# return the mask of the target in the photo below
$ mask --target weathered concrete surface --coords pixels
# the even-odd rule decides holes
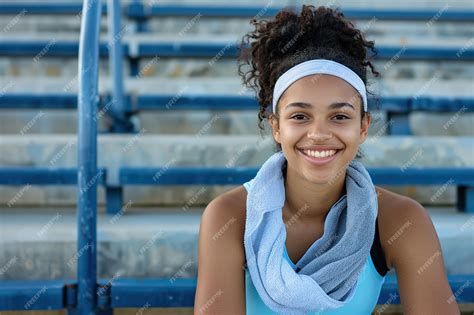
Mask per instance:
[[[179,208],[160,208],[150,213],[149,209],[137,209],[133,212],[125,211],[123,215],[100,215],[98,221],[98,271],[101,278],[111,279],[121,277],[130,277],[149,278],[153,277],[184,278],[195,277],[197,269],[197,241],[202,208],[191,208],[184,211]],[[0,211],[0,279],[49,279],[74,278],[77,259],[85,250],[76,248],[76,234],[75,215],[72,209],[58,208],[48,211],[41,209],[26,210],[16,213],[9,211]],[[470,249],[474,248],[474,216],[467,214],[457,213],[448,208],[440,209],[428,208],[440,239],[448,274],[474,274],[474,252]]]
[[[248,136],[206,135],[206,129],[193,135],[150,135],[145,132],[134,135],[99,135],[98,166],[107,168],[109,180],[112,184],[118,179],[118,169],[123,166],[148,167],[200,166],[205,167],[218,166],[222,167],[243,166],[259,167],[274,151],[274,143],[271,137]],[[427,167],[474,167],[474,137],[417,137],[379,136],[375,134],[367,139],[360,149],[365,156],[361,161],[367,166],[414,167],[418,166]],[[29,135],[27,136],[0,136],[0,166],[10,166],[76,167],[76,135]],[[138,186],[126,187],[124,201],[132,200],[133,204],[150,205],[166,205],[183,206],[194,196],[196,205],[205,205],[217,194],[222,191],[223,187],[204,187],[197,185],[186,187],[178,186],[162,187]],[[76,187],[58,187],[16,186],[4,187],[0,191],[0,204],[16,206],[74,205],[76,201]],[[443,193],[433,200],[432,196],[441,188],[434,186],[420,188],[409,186],[397,190],[426,204],[453,204],[455,200],[454,188],[443,189]],[[99,203],[104,204],[103,191],[99,188]],[[12,204],[13,197],[16,201]]]
[[[161,93],[177,97],[184,94],[237,95],[254,95],[248,90],[243,88],[236,74],[229,73],[221,77],[220,70],[230,72],[230,65],[221,67],[217,65],[210,67],[206,60],[201,66],[199,61],[187,64],[174,60],[165,65],[154,65],[161,68],[157,71],[162,77],[145,77],[126,80],[125,85],[127,92],[136,95],[157,94]],[[172,110],[142,111],[133,118],[137,130],[145,129],[147,133],[172,134],[192,134],[198,132],[211,118],[213,122],[207,130],[207,134],[223,134],[236,135],[249,134],[256,135],[260,133],[257,124],[258,105],[254,110],[238,111],[176,111]],[[473,86],[467,78],[443,79],[432,70],[408,72],[403,69],[412,69],[407,65],[401,64],[399,71],[404,72],[405,79],[399,78],[394,74],[394,78],[388,78],[384,81],[375,81],[370,88],[372,92],[381,97],[388,96],[413,97],[440,97],[453,96],[453,90],[456,97],[474,98]],[[52,133],[58,134],[77,133],[77,119],[76,110],[27,110],[2,110],[0,117],[0,134],[21,134]],[[426,136],[431,135],[474,136],[473,122],[474,114],[463,107],[459,111],[447,113],[410,113],[409,122],[414,135]],[[38,83],[39,78],[7,77],[0,78],[0,89],[5,89],[4,93],[42,93],[46,92],[69,93],[77,93],[77,78],[67,76],[63,78],[41,78],[41,84]],[[378,134],[385,134],[387,129],[387,120],[385,112],[374,109],[371,113],[373,118],[372,132],[376,130]],[[98,131],[105,131],[111,123],[105,108],[97,113]],[[110,80],[105,77],[100,79],[99,90],[103,93],[110,90]],[[397,66],[397,62],[385,72],[390,72]],[[474,76],[474,66],[469,71],[470,77]],[[202,78],[192,77],[199,72]],[[456,67],[451,71],[457,72]],[[449,72],[443,76],[450,76]]]

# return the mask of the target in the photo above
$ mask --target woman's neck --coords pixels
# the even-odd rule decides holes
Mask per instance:
[[[292,169],[286,166],[283,170],[285,181],[285,202],[284,209],[289,216],[297,218],[303,216],[308,220],[324,223],[326,217],[330,209],[346,192],[345,177],[345,173],[329,183],[320,185],[312,183],[302,178]]]

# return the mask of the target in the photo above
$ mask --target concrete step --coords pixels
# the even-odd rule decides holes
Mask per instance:
[[[245,88],[236,73],[232,76],[228,75],[216,76],[207,74],[200,77],[192,75],[190,69],[184,71],[182,64],[178,63],[174,65],[178,73],[174,77],[171,73],[158,77],[125,77],[124,84],[126,93],[135,95],[158,94],[189,94],[220,95],[224,94],[237,95],[255,96],[252,90]],[[406,77],[396,77],[380,79],[370,78],[368,89],[378,97],[390,96],[403,97],[461,97],[470,98],[474,97],[472,81],[467,78],[455,78],[449,75],[449,71],[445,74],[442,69],[435,71],[426,70],[422,77],[410,77],[411,74],[406,73]],[[77,76],[47,77],[36,77],[30,78],[9,76],[0,77],[0,91],[2,96],[8,93],[77,93]],[[110,93],[112,84],[110,76],[102,75],[99,79],[99,90],[100,94]],[[471,69],[468,65],[466,71],[474,71],[474,65]]]
[[[26,85],[26,90],[45,90],[51,85],[52,91],[65,92],[76,90],[78,68],[77,59],[61,57],[50,57],[46,55],[36,60],[29,56],[10,58],[0,56],[0,91],[7,92],[11,90],[22,90]],[[238,75],[238,65],[235,59],[224,59],[201,58],[189,59],[152,57],[140,59],[138,65],[138,75],[131,75],[129,63],[125,60],[123,65],[124,79],[128,82],[138,82],[129,84],[138,88],[143,85],[147,86],[147,80],[158,80],[163,79],[167,80],[184,79],[192,81],[198,79],[211,80],[215,79],[233,82],[240,85],[240,79]],[[461,81],[472,86],[472,78],[474,74],[474,67],[473,63],[458,61],[412,61],[395,58],[391,60],[380,60],[374,61],[375,69],[381,73],[382,77],[376,78],[369,76],[371,83],[382,81],[390,85],[404,80],[429,81],[436,76],[436,81],[449,82]],[[103,60],[99,63],[100,73],[100,85],[108,81],[110,77],[107,60]],[[450,94],[455,93],[451,90],[443,89],[441,91],[450,91]],[[160,85],[156,85],[154,89],[160,89]],[[174,83],[164,83],[168,86]],[[399,54],[404,54],[402,49]],[[154,91],[148,87],[148,91]],[[240,87],[235,91],[241,91]],[[34,85],[28,84],[33,81]]]
[[[251,29],[247,27],[244,32],[215,34],[201,33],[197,34],[181,33],[170,31],[161,33],[157,32],[149,33],[145,32],[137,33],[128,25],[126,24],[122,27],[122,31],[119,35],[123,44],[127,44],[131,46],[141,43],[147,44],[160,43],[174,43],[177,45],[196,42],[210,44],[218,44],[223,43],[223,47],[227,44],[240,44],[242,37]],[[398,36],[392,32],[389,34],[368,34],[368,39],[373,40],[376,46],[398,46],[419,47],[431,47],[435,48],[462,47],[468,44],[471,39],[472,32],[462,32],[462,22],[460,32],[458,23],[457,32],[440,38],[432,35],[423,34],[412,29],[412,33],[405,32],[410,29],[404,24],[403,32]],[[39,33],[23,32],[15,33],[8,31],[0,34],[0,42],[28,43],[33,42],[51,42],[51,46],[60,42],[78,42],[80,33],[57,32],[59,33]],[[100,42],[108,43],[108,35],[104,33],[100,35]],[[360,26],[365,28],[368,33],[373,23]],[[474,23],[470,23],[465,27],[470,29]],[[248,21],[242,20],[243,25],[248,24]],[[423,23],[423,29],[428,28]],[[227,22],[226,18],[223,22]]]
[[[455,48],[461,56],[472,44],[472,34],[468,37],[451,36],[441,39],[434,39],[427,36],[414,37],[374,36],[370,38],[378,45],[399,48],[391,60],[380,60],[375,63],[387,78],[426,78],[426,72],[440,72],[447,78],[472,78],[474,73],[472,63],[454,60],[447,61],[411,61],[403,60],[406,49],[413,47]],[[48,50],[61,41],[78,42],[78,35],[56,34],[41,34],[33,36],[29,33],[19,34],[0,34],[0,43],[7,41],[21,42],[44,41],[44,51],[38,48],[38,54],[31,56],[0,56],[0,75],[11,76],[46,76],[50,77],[73,76],[77,73],[77,57],[53,57],[48,55]],[[145,76],[164,76],[168,77],[185,76],[230,76],[237,75],[236,58],[191,58],[177,59],[151,56],[140,60],[139,68],[145,70],[139,74]],[[180,44],[197,41],[202,43],[222,45],[224,53],[229,44],[238,44],[243,34],[237,35],[194,35],[178,36],[179,40],[176,40],[176,35],[165,34],[160,36],[147,34],[123,35],[123,41],[130,45],[132,52],[138,43],[153,44],[165,42]],[[102,62],[101,69],[104,74],[108,75],[108,62]],[[124,75],[129,77],[129,67],[126,61],[124,67]],[[107,43],[105,36],[101,42]]]
[[[119,168],[127,166],[136,167],[193,166],[210,167],[254,166],[259,167],[274,151],[274,143],[272,137],[250,136],[208,135],[205,131],[190,135],[151,135],[145,131],[135,135],[99,135],[98,140],[98,166],[106,168],[108,181],[113,184],[117,182]],[[366,166],[417,167],[474,167],[474,137],[433,137],[383,136],[375,134],[368,138],[361,148],[364,156],[361,160]],[[76,167],[77,156],[76,135],[13,135],[0,137],[0,166],[11,166]],[[124,202],[131,201],[134,205],[149,206],[173,206],[184,207],[191,198],[196,205],[206,205],[210,200],[227,188],[225,187],[195,185],[162,187],[158,186],[126,186],[124,192]],[[58,205],[71,206],[76,205],[76,187],[45,187],[29,185],[24,187],[14,186],[3,186],[0,191],[0,204],[13,207]],[[419,187],[414,185],[390,189],[412,197],[424,204],[445,205],[454,205],[457,197],[454,187],[433,186]],[[99,204],[104,204],[103,189],[99,188]]]
[[[215,112],[207,110],[197,111],[143,111],[137,114],[133,120],[136,126],[136,130],[144,130],[149,134],[172,135],[172,134],[191,135],[198,133],[209,121],[213,120],[212,124],[206,129],[206,133],[212,135],[257,135],[261,132],[258,127],[257,115],[256,111],[227,111]],[[77,110],[26,110],[2,110],[0,117],[0,134],[6,135],[47,134],[77,134]],[[465,108],[455,113],[437,113],[415,112],[409,114],[409,124],[414,136],[474,136],[474,112],[465,112]],[[372,126],[369,130],[370,134],[386,135],[388,122],[385,111],[372,111]],[[99,132],[108,132],[112,122],[108,116],[98,113],[98,128]]]
[[[127,213],[122,216],[98,215],[98,273],[100,278],[111,279],[121,277],[153,278],[158,277],[175,278],[191,278],[197,275],[198,250],[197,245],[199,224],[203,208],[192,208],[184,212],[178,208],[154,209],[154,213],[138,209],[132,213]],[[41,209],[31,209],[18,212],[0,211],[0,269],[0,280],[25,280],[74,278],[76,273],[77,259],[81,254],[81,249],[76,248],[77,229],[74,209],[55,208],[48,211]],[[472,215],[457,213],[448,208],[427,208],[430,214],[440,239],[448,274],[474,274],[474,252],[466,249],[474,247],[474,219]]]
[[[206,131],[209,134],[258,135],[257,114],[258,108],[256,104],[255,110],[237,111],[172,111],[164,110],[139,112],[133,120],[137,130],[145,129],[148,134],[196,134],[211,118],[213,122]],[[177,78],[150,78],[128,79],[124,82],[127,94],[136,95],[156,94],[179,95],[189,94],[206,95],[242,95],[253,97],[252,91],[242,87],[238,77]],[[0,110],[0,134],[67,133],[77,133],[77,119],[76,110],[60,110],[28,109],[20,110]],[[382,97],[391,96],[412,98],[421,97],[457,97],[474,98],[474,94],[471,81],[460,79],[443,79],[439,73],[428,79],[390,79],[383,81],[373,81],[369,88],[374,94]],[[437,113],[411,113],[408,118],[413,135],[434,135],[473,136],[474,114],[465,108],[457,112]],[[12,76],[0,78],[0,86],[5,94],[77,93],[77,77],[58,78],[26,79]],[[385,112],[374,110],[372,114],[374,119],[371,131],[376,130],[378,134],[385,134],[388,124]],[[99,131],[106,131],[112,123],[105,110],[98,112]],[[101,94],[110,93],[111,82],[107,76],[99,79],[99,90]]]
[[[399,39],[410,38],[422,38],[445,39],[458,36],[469,38],[472,34],[472,22],[446,22],[433,16],[431,20],[421,21],[389,21],[377,19],[367,20],[358,20],[352,19],[356,27],[360,29],[370,38],[378,37],[382,38],[387,36]],[[154,35],[165,34],[211,35],[236,34],[241,36],[252,29],[248,18],[211,17],[201,14],[201,15],[181,17],[172,16],[166,17],[153,17],[149,19],[147,24],[149,33]],[[39,35],[46,34],[59,34],[63,33],[77,35],[80,31],[80,14],[60,15],[55,15],[53,20],[49,14],[34,15],[30,14],[22,14],[20,19],[18,19],[19,14],[2,15],[0,22],[0,28],[9,31],[3,33],[16,34],[26,33]],[[455,5],[451,1],[449,5],[444,3],[439,6],[439,17],[447,10],[466,9],[472,9],[472,5],[463,6],[462,4]],[[136,32],[136,21],[123,16],[121,25],[127,32]],[[107,23],[105,15],[101,20],[101,34],[107,34]],[[353,6],[338,5],[344,9],[348,8],[366,8],[355,2]],[[414,9],[412,3],[403,9],[409,10]],[[384,7],[384,5],[378,4],[369,8]],[[435,8],[431,3],[429,7],[422,7],[419,9]],[[393,9],[394,3],[392,3],[387,7]],[[284,5],[280,0],[277,5]],[[210,5],[218,5],[217,2]]]
[[[463,26],[465,25],[466,29],[470,29],[474,23],[457,23],[458,28],[454,34],[450,34],[440,38],[430,30],[429,34],[423,34],[423,30],[430,27],[425,24],[413,24],[419,26],[420,30],[410,28],[410,22],[399,23],[399,29],[403,26],[402,30],[399,34],[392,32],[388,34],[381,34],[380,30],[372,34],[367,34],[369,40],[374,40],[376,45],[389,46],[406,45],[412,47],[426,46],[439,48],[452,47],[463,47],[470,38],[473,32],[463,32]],[[135,32],[130,25],[124,23],[120,37],[122,43],[126,43],[132,45],[138,43],[150,43],[169,42],[178,44],[192,42],[209,43],[230,43],[234,44],[239,43],[246,32],[252,30],[249,26],[241,32],[224,32],[217,34],[211,34],[204,32],[195,34],[170,30],[158,32]],[[68,33],[60,30],[52,33],[19,32],[15,33],[10,31],[4,32],[0,34],[0,41],[12,41],[20,43],[42,41],[46,42],[50,41],[59,42],[75,42],[79,41],[80,33]],[[361,24],[362,30],[369,32],[378,22],[368,24],[366,20],[366,24]],[[101,42],[107,42],[108,38],[107,33],[101,33],[99,38]],[[247,20],[241,19],[240,21],[244,26],[249,24]],[[223,18],[220,23],[228,23],[228,18]],[[385,23],[390,23],[387,27],[397,22],[382,22]],[[411,29],[413,31],[409,33],[405,32]],[[446,32],[450,29],[442,28]]]

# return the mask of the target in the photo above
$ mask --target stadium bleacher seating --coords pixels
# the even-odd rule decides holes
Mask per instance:
[[[102,166],[97,169],[97,152],[95,147],[97,139],[96,122],[86,118],[89,114],[106,107],[110,103],[115,91],[100,92],[92,78],[84,79],[84,73],[93,73],[100,61],[82,59],[81,69],[87,69],[79,78],[88,84],[79,93],[90,93],[97,98],[83,97],[71,92],[2,92],[0,98],[0,110],[43,109],[79,110],[78,153],[78,168],[56,167],[0,166],[0,185],[76,185],[78,177],[87,183],[97,174],[101,175],[91,183],[92,189],[99,185],[105,187],[107,214],[117,214],[123,208],[125,187],[133,185],[155,186],[188,185],[238,185],[252,178],[258,170],[254,167],[166,167],[166,172],[163,167],[121,166],[115,171],[117,178],[110,180],[110,171]],[[97,281],[95,252],[89,252],[78,258],[78,280],[69,279],[57,280],[0,281],[0,310],[24,310],[33,296],[42,292],[27,310],[57,310],[62,309],[87,311],[96,307],[103,313],[110,313],[114,308],[141,307],[147,303],[152,307],[193,307],[196,279],[177,279],[172,283],[166,279],[117,279],[112,283],[104,278]],[[248,19],[263,9],[256,6],[233,7],[214,5],[209,6],[154,4],[150,6],[138,1],[133,1],[123,6],[122,15],[136,23],[137,40],[132,35],[123,40],[123,53],[128,65],[130,78],[139,74],[139,60],[157,56],[179,58],[212,58],[228,45],[227,41],[204,43],[197,41],[182,42],[178,45],[172,41],[157,42],[142,40],[138,33],[149,32],[148,22],[162,17],[175,16],[191,17],[200,14],[210,17],[227,17]],[[409,167],[404,169],[385,166],[368,168],[375,183],[383,185],[448,185],[457,187],[457,209],[470,214],[474,213],[474,167]],[[387,130],[388,135],[411,135],[408,116],[414,112],[439,113],[474,112],[474,97],[452,94],[454,95],[410,97],[384,95],[379,100],[371,99],[371,106],[385,112],[388,120],[393,122]],[[377,59],[390,60],[403,48],[399,59],[413,61],[473,63],[474,55],[472,47],[441,45],[413,45],[405,48],[401,45],[379,45]],[[176,94],[126,92],[123,99],[123,107],[106,112],[113,119],[111,133],[135,134],[140,131],[133,127],[132,116],[141,111],[164,111],[175,98]],[[121,44],[121,40],[112,44],[93,42],[100,37],[98,26],[92,23],[99,12],[100,1],[85,0],[89,4],[82,21],[90,21],[89,33],[80,40],[57,40],[48,52],[48,58],[78,58],[80,49],[97,48],[98,56],[104,59],[109,58],[109,50]],[[252,96],[223,94],[188,94],[181,95],[173,104],[173,110],[255,111],[256,103]],[[347,8],[343,10],[348,17],[356,20],[425,21],[437,15],[440,10],[372,9]],[[81,11],[82,5],[78,3],[14,3],[0,3],[0,15],[15,15],[24,11],[39,15],[74,15]],[[34,57],[51,41],[0,37],[0,57]],[[96,231],[97,212],[93,189],[81,192],[81,200],[78,206],[78,223],[87,227],[86,231]],[[474,282],[474,275],[448,275],[453,292],[460,292],[456,297],[459,304],[474,304],[474,288],[464,284]],[[396,277],[390,274],[382,290],[378,303],[400,304]],[[474,23],[474,10],[450,10],[439,16],[439,21],[453,23]],[[97,242],[95,232],[88,234],[84,232],[78,236],[78,250],[82,245]],[[222,54],[223,58],[234,59],[238,50],[235,44],[228,47]],[[272,16],[279,8],[268,8],[260,17]],[[119,86],[124,84],[121,77],[113,77]],[[97,303],[87,294],[98,293]],[[102,15],[110,10],[102,3]],[[162,174],[157,180],[156,173]]]

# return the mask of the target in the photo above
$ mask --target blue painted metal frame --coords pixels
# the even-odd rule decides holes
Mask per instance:
[[[162,57],[175,57],[182,58],[186,57],[201,58],[213,58],[218,54],[223,58],[236,58],[238,50],[238,44],[226,42],[218,43],[186,42],[178,44],[173,42],[151,43],[146,43],[142,42],[137,44],[137,50],[136,55],[130,53],[129,44],[123,44],[123,54],[129,58]],[[404,48],[404,52],[398,58],[402,60],[428,60],[433,61],[440,60],[463,61],[470,61],[474,60],[474,49],[470,48],[466,49],[462,54],[459,54],[461,47],[415,47],[413,46]],[[38,40],[27,42],[9,39],[0,41],[0,56],[33,56],[38,54],[45,46],[50,45],[48,40]],[[56,42],[47,52],[47,56],[56,56],[73,57],[77,56],[78,43],[74,41],[61,41]],[[376,46],[377,54],[374,59],[391,59],[401,50],[401,46]],[[100,43],[100,57],[108,57],[108,45],[104,43]],[[368,55],[373,55],[369,50]]]
[[[194,184],[209,185],[239,185],[251,179],[256,175],[258,168],[244,167],[229,168],[217,167],[208,168],[194,167],[150,168],[128,167],[124,167],[119,170],[119,176],[120,186],[131,185],[190,185]],[[463,212],[474,213],[474,168],[460,168],[448,167],[426,168],[409,168],[405,169],[388,167],[378,168],[373,167],[368,169],[375,184],[388,185],[443,185],[447,183],[458,187],[458,209]],[[122,199],[121,192],[114,197]],[[122,207],[116,207],[117,211]]]
[[[124,167],[119,170],[119,179],[121,184],[126,185],[191,185],[195,184],[210,185],[236,185],[241,184],[253,178],[257,174],[258,168],[242,167],[235,167],[231,168],[221,167],[209,167],[205,168],[199,167],[141,168],[135,167]]]
[[[186,110],[255,110],[258,106],[257,102],[254,97],[250,96],[222,95],[194,95],[190,94],[182,95],[177,100],[175,94],[142,94],[137,96],[133,107],[138,110],[157,110],[161,109]],[[455,112],[461,109],[466,112],[470,112],[474,111],[474,98],[460,97],[422,97],[414,99],[410,97],[397,97],[390,96],[377,99],[369,98],[369,106],[370,110],[378,109],[390,112],[406,114],[417,110],[431,112]],[[174,101],[172,106],[169,105],[172,100]]]
[[[0,109],[77,109],[77,95],[69,93],[21,93],[4,93],[0,99]]]
[[[144,168],[138,167],[122,167],[119,172],[120,182],[126,185],[180,185],[201,184],[206,185],[223,184],[227,184],[231,185],[240,184],[252,178],[256,175],[258,168],[248,167],[236,167],[232,168],[220,167],[209,167],[205,168],[199,167]],[[384,167],[380,168],[372,167],[368,167],[368,170],[374,183],[388,185],[402,185],[409,184],[429,185],[444,184],[449,181],[454,185],[474,186],[474,168],[460,168],[448,167],[426,168],[409,168],[403,169],[396,167]]]
[[[263,17],[269,17],[274,15],[283,7],[271,7],[253,6],[247,5],[243,6],[227,5],[182,5],[156,4],[149,6],[139,0],[135,0],[124,9],[128,17],[135,19],[143,19],[153,17],[176,16],[194,16],[200,13],[204,16],[209,17],[225,17],[250,18],[256,15]],[[375,18],[379,20],[414,21],[427,21],[439,14],[439,10],[413,9],[365,9],[349,8],[343,10],[344,15],[351,19],[358,19],[362,20]],[[71,2],[39,3],[23,2],[19,1],[10,3],[0,3],[0,14],[17,14],[25,10],[30,14],[76,14],[82,11],[82,4]],[[439,16],[437,21],[450,22],[470,22],[474,21],[474,11],[464,10],[452,10],[450,9]],[[105,3],[102,7],[103,14],[108,10]]]
[[[169,279],[117,279],[113,284],[111,288],[111,306],[114,308],[126,308],[135,307],[139,308],[149,304],[149,307],[193,307],[197,280],[195,277],[190,279],[176,279],[171,285]]]
[[[256,111],[258,107],[258,104],[255,98],[247,96],[227,95],[182,95],[177,99],[175,94],[158,94],[150,95],[142,94],[136,96],[136,104],[134,107],[138,110],[164,110],[168,109],[179,110],[252,110]]]
[[[131,95],[126,95],[124,100],[127,110],[163,110],[172,108],[174,110],[255,110],[258,106],[257,102],[253,96],[242,96],[226,94],[220,95],[196,95],[190,94],[182,95],[178,100],[174,94],[141,94],[134,97]],[[396,114],[407,114],[413,111],[438,112],[455,112],[461,110],[468,112],[474,111],[474,98],[460,97],[421,97],[416,99],[409,97],[391,97],[382,97],[377,99],[369,98],[369,109],[373,110],[377,109]],[[77,109],[77,95],[73,94],[57,93],[6,93],[0,99],[0,109]],[[106,94],[101,97],[99,108],[105,107],[112,99],[111,95]],[[171,100],[174,100],[173,105],[169,105]]]
[[[474,280],[474,275],[448,275],[448,280],[453,293],[458,293],[455,298],[458,304],[466,304],[474,302],[474,286],[468,284],[470,283],[472,284]],[[400,292],[399,294],[397,279],[395,275],[387,275],[380,294],[378,302],[379,305],[382,305],[386,303],[391,304],[400,304]]]
[[[15,1],[17,2],[5,3],[0,3],[0,14],[18,14],[25,10],[29,14],[56,14],[60,15],[79,14],[82,12],[82,3],[72,2],[56,2],[52,3],[44,2],[39,3],[27,2]],[[102,7],[102,12],[106,13],[107,9],[104,4]]]
[[[59,40],[53,45],[50,44],[50,40],[39,40],[27,41],[29,42],[8,39],[10,40],[0,40],[0,56],[34,56],[41,52],[46,46],[50,46],[45,57],[55,56],[70,57],[78,57],[79,41],[63,40]],[[105,43],[101,43],[99,47],[100,55],[102,57],[108,57],[108,45]]]
[[[403,169],[398,167],[369,167],[368,170],[374,183],[389,185],[433,185],[444,184],[449,181],[453,185],[474,186],[474,168],[454,167],[438,167],[434,168],[428,167],[417,168],[413,167]]]
[[[176,279],[171,285],[168,279],[129,279],[119,278],[110,283],[104,279],[99,280],[98,284],[106,289],[99,299],[97,305],[98,309],[107,310],[115,308],[140,308],[148,304],[148,308],[159,307],[193,307],[197,281],[197,278]],[[39,296],[28,310],[55,310],[66,309],[73,310],[78,306],[77,295],[77,284],[72,280],[50,280],[46,281],[4,281],[0,283],[0,310],[25,310],[25,306],[35,295]],[[474,303],[474,286],[465,284],[474,282],[474,275],[448,275],[448,281],[453,292],[457,292],[455,300],[459,303]],[[396,276],[388,275],[385,280],[379,297],[378,304],[400,304],[400,298]]]
[[[127,15],[134,18],[142,18],[176,16],[194,16],[198,14],[207,17],[223,17],[250,18],[255,16],[266,17],[274,16],[282,7],[278,6],[268,7],[246,5],[242,6],[228,5],[182,5],[154,4],[148,7],[141,3],[135,2],[129,5]],[[414,21],[428,21],[434,16],[438,15],[439,10],[429,10],[423,9],[419,10],[387,9],[364,9],[351,8],[341,10],[347,18],[359,20],[363,20],[375,18],[379,20]],[[457,22],[474,21],[474,11],[465,10],[449,10],[441,15],[438,21],[446,21]]]
[[[138,57],[153,57],[157,56],[168,57],[194,57],[213,58],[218,54],[223,58],[236,58],[238,50],[238,44],[225,42],[219,43],[186,42],[181,44],[171,43],[138,43]],[[460,47],[407,47],[401,55],[399,59],[406,60],[448,60],[467,61],[474,60],[474,49],[467,49],[459,56]],[[401,46],[376,46],[377,54],[375,59],[392,59],[400,50]],[[369,50],[367,54],[372,55]]]
[[[83,253],[78,257],[77,270],[78,292],[77,314],[90,314],[98,314],[97,305],[97,211],[97,181],[93,179],[97,176],[97,130],[96,113],[99,100],[98,89],[99,40],[101,9],[101,0],[83,0],[84,13],[82,17],[79,52],[78,74],[79,80],[78,105],[78,174],[77,229],[78,233],[77,250]]]
[[[61,310],[76,304],[76,286],[74,280],[32,280],[30,281],[4,281],[0,282],[0,311],[7,310]]]
[[[169,282],[168,279],[146,279],[142,280],[134,279],[117,279],[112,286],[111,291],[112,308],[118,308],[143,307],[143,305],[149,305],[149,307],[192,307],[194,302],[196,279],[176,279],[172,287],[164,282]],[[474,275],[449,275],[448,279],[453,292],[461,292],[456,298],[459,303],[470,303],[474,302],[474,286],[466,286],[467,281],[474,282]],[[387,304],[400,304],[399,291],[396,276],[390,275],[387,276],[379,297],[378,304],[385,304],[393,294],[399,297]]]
[[[474,99],[463,97],[438,97],[434,98],[430,97],[420,97],[415,99],[411,99],[411,107],[409,111],[426,111],[449,112],[455,112],[462,109],[467,112],[474,111]]]
[[[18,186],[19,185],[77,185],[78,179],[78,168],[58,168],[36,167],[30,167],[0,167],[0,185]],[[104,168],[100,168],[93,180],[99,185],[103,185],[106,191],[106,210],[109,214],[115,212],[121,208],[120,199],[121,194],[117,195],[116,188],[108,185],[107,180],[107,170]]]
[[[28,184],[33,185],[77,185],[77,180],[78,168],[57,168],[35,167],[0,167],[0,185],[24,185]],[[98,174],[99,174],[96,178],[97,184],[106,185],[106,169],[100,168]]]
[[[161,110],[170,109],[170,101],[174,100],[172,107],[173,110],[255,110],[258,106],[257,102],[253,96],[242,96],[226,94],[220,95],[199,95],[187,94],[182,96],[176,100],[176,95],[172,94],[141,94],[134,97],[131,95],[125,95],[125,101],[127,110]],[[369,106],[370,110],[378,109],[397,114],[407,114],[413,111],[438,112],[455,112],[462,109],[466,112],[470,112],[474,111],[474,98],[460,97],[422,97],[414,99],[410,97],[382,97],[377,99],[369,98]],[[6,93],[0,99],[0,109],[77,109],[77,95],[73,94],[57,93],[46,93],[42,94],[34,93]],[[106,94],[101,97],[99,108],[105,107],[113,98]],[[379,101],[378,105],[375,101]]]
[[[123,72],[123,56],[124,58],[122,42],[123,31],[121,27],[121,13],[120,0],[108,0],[107,4],[109,9],[108,18],[108,44],[110,56],[109,61],[110,77],[113,77],[112,100],[112,104],[109,110],[113,111],[112,118],[114,118],[114,122],[112,127],[114,132],[129,132],[133,131],[133,126],[129,119],[131,112],[129,104],[126,100],[124,93]]]

